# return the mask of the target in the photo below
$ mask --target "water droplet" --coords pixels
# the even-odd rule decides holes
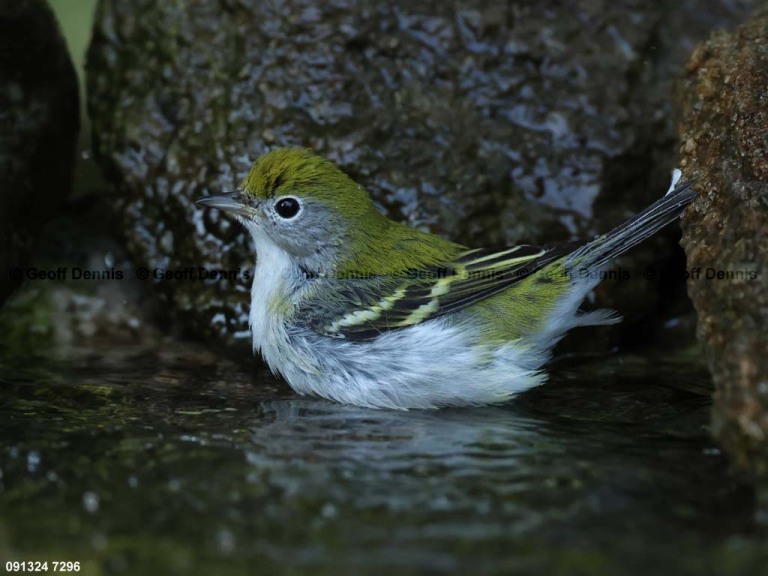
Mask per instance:
[[[27,457],[27,467],[28,471],[32,473],[36,471],[40,464],[41,460],[41,456],[39,452],[35,451],[30,451]]]
[[[83,506],[88,513],[94,513],[98,511],[100,503],[100,499],[98,494],[89,491],[84,493],[82,498]]]
[[[328,502],[323,505],[321,509],[321,516],[325,518],[333,518],[337,516],[337,509],[334,504]]]

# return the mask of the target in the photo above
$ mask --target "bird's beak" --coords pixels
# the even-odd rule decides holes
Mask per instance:
[[[201,206],[208,208],[213,208],[241,216],[249,216],[249,207],[240,201],[241,193],[237,192],[209,196],[197,200],[196,203]]]

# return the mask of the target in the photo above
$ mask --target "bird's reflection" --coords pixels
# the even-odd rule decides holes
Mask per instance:
[[[251,440],[256,448],[254,457],[259,460],[273,458],[278,454],[281,459],[311,456],[313,460],[351,459],[368,462],[439,458],[446,463],[468,458],[480,458],[484,455],[511,459],[542,441],[544,423],[521,414],[514,406],[433,411],[377,411],[310,399],[268,401],[261,403],[259,423],[252,428]]]

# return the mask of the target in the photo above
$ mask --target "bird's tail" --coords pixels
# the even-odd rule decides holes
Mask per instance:
[[[675,171],[672,185],[666,195],[647,208],[606,234],[599,236],[567,256],[566,265],[575,270],[592,270],[601,268],[614,259],[654,234],[678,218],[689,204],[696,198],[697,194],[692,188],[693,180],[689,180],[679,184],[679,171]]]

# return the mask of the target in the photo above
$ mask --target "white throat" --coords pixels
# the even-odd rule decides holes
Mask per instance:
[[[268,361],[272,355],[280,346],[286,338],[284,320],[293,299],[299,277],[298,267],[286,251],[273,242],[270,238],[255,226],[250,224],[249,229],[256,245],[257,259],[251,293],[251,304],[249,322],[252,333],[254,351],[260,350]]]

